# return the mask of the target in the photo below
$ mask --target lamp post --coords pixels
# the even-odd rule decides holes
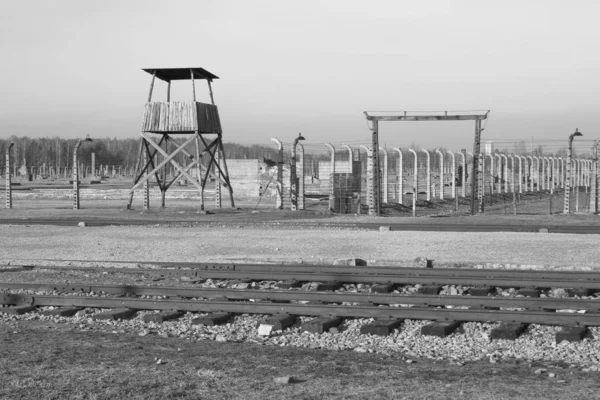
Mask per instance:
[[[296,211],[298,208],[298,182],[296,170],[296,147],[299,141],[306,139],[299,133],[297,138],[294,139],[292,146],[291,152],[290,175],[290,187],[291,209],[292,211]]]
[[[78,150],[80,146],[82,141],[85,142],[91,142],[92,140],[88,134],[84,140],[79,139],[75,145],[73,152],[73,188],[74,196],[73,209],[79,209],[80,207],[79,191],[78,168]]]
[[[584,136],[579,132],[577,128],[576,131],[569,135],[568,153],[567,157],[565,191],[564,203],[564,207],[563,214],[570,214],[570,206],[569,199],[570,195],[571,175],[571,169],[572,145],[574,137],[579,136]]]

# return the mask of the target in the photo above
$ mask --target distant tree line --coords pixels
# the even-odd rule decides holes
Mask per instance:
[[[73,149],[78,139],[64,139],[59,137],[45,138],[36,138],[11,136],[7,139],[0,139],[0,160],[4,161],[7,146],[12,142],[14,143],[12,154],[13,162],[19,167],[24,164],[30,167],[39,167],[43,165],[57,167],[61,169],[72,166]],[[134,167],[139,156],[140,138],[119,139],[115,138],[94,138],[92,142],[86,142],[81,145],[78,153],[80,162],[86,165],[91,165],[91,153],[95,153],[96,166],[120,166],[127,169]],[[227,159],[260,159],[265,158],[276,161],[278,156],[276,147],[272,145],[246,145],[234,143],[225,143],[224,148]],[[324,147],[322,151],[314,151],[314,146],[312,151],[308,151],[305,155],[305,170],[307,174],[317,175],[319,161],[329,161],[331,157],[328,150]],[[523,141],[515,144],[514,149],[504,149],[500,152],[506,154],[516,152],[520,154],[566,156],[566,150],[562,149],[551,154],[543,151],[543,147],[539,146],[529,152],[524,141]],[[397,158],[392,150],[388,148],[389,156],[388,164],[390,169],[397,169]],[[402,149],[404,154],[403,163],[407,168],[412,167],[412,158],[407,147]],[[429,149],[431,157],[431,169],[439,168],[439,159],[434,149]],[[336,160],[348,160],[347,152],[340,148],[336,148]],[[284,163],[289,163],[290,156],[289,147],[284,150]],[[419,166],[426,161],[420,152],[419,159]],[[180,155],[176,160],[185,165],[184,156]],[[409,147],[421,151],[420,147],[414,143]],[[363,156],[360,161],[366,166],[367,157]],[[194,154],[194,150],[191,144],[187,151]],[[186,139],[174,139],[176,143]],[[440,147],[441,151],[445,153],[446,149]]]

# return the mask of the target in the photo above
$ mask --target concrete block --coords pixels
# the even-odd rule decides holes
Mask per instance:
[[[342,317],[333,317],[320,317],[307,322],[303,323],[301,328],[303,332],[304,331],[315,333],[322,333],[327,331],[333,327],[337,327],[342,321]]]
[[[455,321],[445,321],[441,322],[435,322],[431,324],[421,327],[421,334],[426,336],[430,336],[445,337],[453,333],[459,325],[459,323]]]
[[[153,322],[162,323],[162,322],[179,318],[183,313],[179,311],[166,311],[158,313],[148,314],[143,317],[144,322]]]
[[[293,325],[296,321],[296,317],[291,315],[285,314],[280,314],[278,315],[273,315],[266,318],[263,324],[270,325],[273,327],[273,330],[283,330]]]
[[[523,334],[526,328],[527,328],[527,324],[519,323],[503,323],[492,331],[490,337],[495,340],[500,339],[510,340],[514,340]]]
[[[280,283],[278,283],[278,287],[281,289],[287,289],[301,287],[301,282],[300,282],[296,280],[290,280]]]
[[[206,316],[198,317],[193,319],[192,322],[193,325],[205,325],[210,326],[219,325],[227,322],[233,315],[230,313],[226,313],[213,313]]]
[[[40,313],[43,315],[50,316],[52,316],[71,317],[81,310],[81,308],[75,307],[62,307],[60,308],[55,309],[51,310],[47,310]]]
[[[360,331],[361,334],[369,334],[381,336],[387,336],[400,326],[404,319],[390,319],[388,320],[377,320],[370,324],[365,325],[361,326]]]
[[[294,382],[293,377],[289,376],[284,376],[282,377],[277,377],[273,378],[274,383],[281,384],[289,384]]]
[[[521,288],[523,289],[519,289],[517,293],[526,297],[531,297],[538,298],[540,295],[540,291],[537,289],[525,288]]]
[[[15,315],[19,315],[33,311],[37,308],[36,307],[29,305],[17,305],[17,306],[5,308],[0,308],[0,313]]]
[[[317,291],[334,291],[340,288],[341,286],[342,285],[338,282],[332,281],[334,282],[328,282],[320,283],[317,287]]]
[[[487,296],[491,293],[492,293],[494,289],[490,287],[474,287],[469,289],[469,294],[472,296]]]
[[[371,292],[374,293],[389,293],[393,291],[395,285],[393,284],[380,284],[378,285],[373,285],[371,288]]]
[[[92,316],[92,320],[114,320],[123,319],[123,320],[132,318],[138,311],[134,309],[124,308],[116,309],[106,312],[96,314]]]
[[[424,285],[418,289],[418,293],[420,294],[431,295],[438,295],[442,288],[442,286],[436,285]]]
[[[555,336],[556,343],[559,343],[565,340],[569,342],[577,342],[581,341],[588,331],[588,327],[564,327],[561,331],[557,332]]]
[[[334,260],[333,265],[352,266],[367,266],[367,261],[359,258],[349,258],[345,259],[340,259]]]

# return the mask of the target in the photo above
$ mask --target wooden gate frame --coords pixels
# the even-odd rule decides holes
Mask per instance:
[[[481,111],[477,110],[472,114],[464,114],[461,112],[445,111],[441,112],[433,111],[418,115],[409,115],[410,111],[392,112],[364,111],[364,114],[367,120],[373,122],[369,128],[372,132],[372,149],[379,149],[378,139],[379,125],[379,121],[456,121],[475,120],[474,156],[471,180],[472,184],[471,203],[471,214],[473,215],[477,212],[483,213],[483,193],[480,194],[479,170],[481,135],[482,130],[481,125],[481,121],[487,118],[490,110]],[[380,168],[379,155],[379,151],[373,151],[368,161],[370,166],[371,175],[367,177],[371,195],[368,197],[369,207],[369,215],[380,216],[380,191],[379,174]],[[369,115],[369,113],[385,114],[383,115]]]

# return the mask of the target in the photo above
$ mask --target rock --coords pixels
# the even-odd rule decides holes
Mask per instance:
[[[380,226],[379,229],[380,232],[389,231],[391,231],[391,227],[389,226]]]
[[[541,374],[546,372],[548,370],[541,368],[536,370],[533,372],[536,374]]]
[[[414,363],[414,361],[410,359],[407,359],[406,362],[408,364]]]
[[[161,359],[157,359],[156,362],[157,365],[160,365],[166,363]]]
[[[293,382],[293,377],[291,376],[284,376],[282,377],[277,377],[273,378],[273,381],[278,384],[289,384]]]
[[[556,374],[554,373],[550,373],[547,375],[551,378],[557,377],[556,376]]]
[[[87,223],[83,221],[78,223],[78,227],[86,227],[87,225]]]
[[[429,268],[433,268],[433,260],[430,260],[425,257],[418,257],[413,261],[420,267]]]
[[[273,325],[261,324],[258,329],[258,335],[263,336],[270,336],[273,328]]]
[[[346,259],[340,259],[334,260],[333,265],[352,266],[367,266],[367,262],[365,260],[358,258],[348,258]]]
[[[364,353],[368,352],[366,351],[368,350],[362,347],[358,347],[354,349],[355,352]]]
[[[221,335],[217,335],[215,339],[218,342],[227,342],[227,338],[225,336]]]

